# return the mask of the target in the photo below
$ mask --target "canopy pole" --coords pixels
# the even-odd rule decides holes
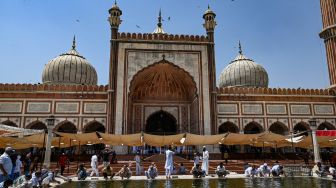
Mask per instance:
[[[265,148],[265,147],[264,143],[266,142],[263,142],[263,146],[262,150],[264,162],[265,162],[265,150],[264,152]]]
[[[58,148],[57,157],[57,161],[56,159],[57,163],[57,168],[59,168],[59,159],[61,152],[61,146],[60,145],[61,141],[61,137],[62,136],[58,135],[59,137]]]
[[[70,144],[69,148],[71,153],[72,153],[72,148],[71,147],[72,141],[71,143],[72,140],[70,138]],[[69,172],[70,161],[69,159],[68,166],[68,175],[70,171]],[[72,154],[72,156],[73,156],[73,155]]]
[[[79,140],[78,151],[77,156],[78,154],[77,161],[77,170],[79,167],[80,158],[81,152],[80,154],[81,147],[81,143]]]
[[[293,161],[295,165],[296,162],[295,161],[296,153],[295,155],[296,152],[295,151],[293,139],[293,133],[292,131],[291,138],[291,143],[292,151],[294,155]]]
[[[43,149],[43,156],[46,156],[44,155],[45,153],[45,148],[46,150],[45,146],[45,142],[46,134],[44,129],[44,133],[43,144],[42,151]],[[41,160],[40,166],[40,170],[42,170],[42,166],[44,159],[43,161]],[[41,157],[42,159],[42,156]]]

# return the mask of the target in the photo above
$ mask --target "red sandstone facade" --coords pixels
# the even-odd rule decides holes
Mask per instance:
[[[129,134],[143,131],[158,134],[171,134],[185,132],[190,132],[198,134],[216,134],[225,132],[256,133],[264,131],[270,131],[281,134],[309,130],[308,120],[312,117],[316,118],[320,129],[335,129],[336,124],[335,113],[336,96],[333,89],[291,89],[231,87],[217,88],[216,83],[214,49],[214,42],[215,15],[210,9],[204,15],[207,36],[158,34],[124,33],[118,33],[122,12],[117,6],[110,9],[111,40],[109,82],[107,86],[74,85],[24,84],[0,84],[0,123],[25,128],[45,129],[45,118],[51,114],[57,118],[55,130],[66,132],[83,132],[102,131],[118,134]],[[336,85],[336,40],[335,36],[336,10],[335,0],[322,0],[321,4],[323,23],[323,31],[319,34],[325,41],[331,86]],[[160,118],[171,123],[174,127],[165,129]]]

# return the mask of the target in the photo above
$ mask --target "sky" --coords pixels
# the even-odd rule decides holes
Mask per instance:
[[[238,41],[241,41],[244,54],[259,64],[263,65],[269,76],[269,87],[276,88],[324,88],[329,86],[329,79],[324,44],[318,35],[322,28],[319,0],[161,0],[117,0],[118,5],[123,12],[120,32],[152,33],[156,27],[158,12],[161,7],[164,20],[163,27],[168,34],[182,34],[205,35],[202,16],[209,4],[211,8],[216,14],[217,26],[215,32],[216,76],[218,80],[221,71],[233,60],[238,53]],[[42,74],[45,64],[54,57],[66,52],[71,48],[73,35],[76,35],[77,43],[77,51],[87,59],[96,69],[98,76],[98,84],[106,85],[108,81],[110,27],[107,21],[108,10],[113,4],[113,0],[14,0],[0,0],[0,83],[40,83],[42,79]]]

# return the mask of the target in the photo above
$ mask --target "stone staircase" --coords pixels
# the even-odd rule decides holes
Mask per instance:
[[[227,165],[223,160],[209,160],[209,174],[214,174],[216,168],[220,162],[224,162],[225,168],[231,172],[239,173],[240,174],[244,173],[244,168],[243,170],[244,163],[248,162],[251,165],[256,165],[258,168],[262,164],[266,162],[271,166],[275,163],[275,160],[229,160]],[[152,156],[148,158],[141,162],[141,166],[143,166],[143,170],[147,170],[152,161],[155,162],[159,172],[159,175],[165,175],[165,170],[164,168],[165,164],[165,160],[164,155],[160,155],[156,156]],[[131,170],[135,176],[135,163],[132,159],[135,157],[128,157],[127,160],[119,160],[117,164],[111,164],[112,169],[113,167],[114,172],[118,172],[124,164],[130,164]],[[187,175],[191,169],[193,165],[193,160],[187,160],[178,156],[174,156],[174,166],[178,169],[180,163],[183,163],[187,170]],[[66,167],[64,174],[64,176],[75,176],[77,168],[79,163],[77,162],[71,162],[69,166]],[[286,165],[287,164],[294,164],[292,160],[278,160],[280,164]],[[86,168],[89,174],[91,172],[90,168],[90,162],[88,161],[84,163]],[[58,169],[55,162],[51,164],[51,169]],[[100,173],[103,166],[101,160],[99,165]],[[303,165],[302,161],[296,161],[296,165]],[[141,175],[145,175],[143,171]],[[313,165],[311,163],[310,167]]]

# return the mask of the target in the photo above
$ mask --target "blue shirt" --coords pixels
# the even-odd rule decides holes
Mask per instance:
[[[0,157],[0,164],[2,164],[4,169],[7,173],[9,175],[11,174],[13,166],[12,161],[7,153],[3,153]],[[4,174],[0,169],[0,175]]]

